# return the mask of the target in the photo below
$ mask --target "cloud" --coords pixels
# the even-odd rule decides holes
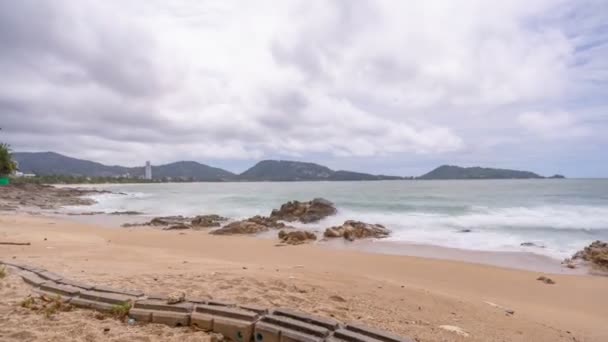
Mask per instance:
[[[578,123],[573,115],[567,112],[549,112],[545,113],[541,112],[526,112],[518,115],[518,122],[522,127],[538,137],[548,139],[558,139],[579,138],[587,136],[591,133],[590,129]]]
[[[246,160],[270,157],[324,158],[339,164],[341,160],[379,161],[402,157],[454,161],[463,156],[485,158],[487,153],[531,139],[558,141],[560,137],[576,137],[581,144],[599,140],[588,120],[606,126],[598,107],[605,105],[608,66],[604,60],[608,39],[603,23],[608,17],[601,9],[602,1],[520,0],[498,3],[476,0],[448,4],[443,1],[407,2],[376,0],[310,2],[295,0],[278,2],[200,1],[41,1],[24,0],[17,2],[0,2],[0,116],[3,136],[17,149],[57,151],[107,162],[133,163],[156,158],[161,162],[182,159]],[[554,112],[532,112],[538,108],[555,108]]]

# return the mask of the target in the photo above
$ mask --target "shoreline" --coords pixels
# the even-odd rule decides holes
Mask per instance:
[[[323,241],[318,241],[311,244],[324,248],[330,248],[358,251],[373,254],[380,254],[426,258],[450,261],[457,261],[475,264],[494,266],[511,269],[533,271],[554,274],[587,275],[599,275],[591,272],[589,267],[580,264],[576,269],[570,269],[562,265],[562,260],[544,255],[531,252],[486,251],[454,248],[436,245],[394,241],[388,241],[381,239],[365,239],[352,242],[338,239]],[[109,229],[130,229],[121,227],[121,224],[135,221],[139,218],[149,219],[155,217],[151,215],[116,216],[108,214],[84,215],[69,215],[57,213],[50,216],[61,219],[86,224],[92,224]],[[246,235],[245,238],[273,240],[276,244],[277,230],[254,235]],[[158,228],[148,227],[137,227],[132,229],[152,229],[158,230]]]
[[[608,329],[603,322],[608,313],[608,300],[604,293],[608,285],[608,278],[583,275],[551,275],[557,284],[549,285],[536,280],[540,273],[463,262],[370,253],[308,245],[277,247],[275,241],[241,236],[214,236],[202,231],[163,231],[151,229],[134,229],[118,230],[51,217],[14,215],[0,215],[0,235],[5,240],[32,242],[31,246],[8,246],[0,248],[0,259],[38,265],[81,281],[94,281],[110,286],[125,286],[151,292],[161,291],[165,288],[181,289],[194,296],[212,296],[216,299],[231,299],[254,304],[294,307],[304,311],[350,321],[358,321],[422,341],[571,341],[574,336],[577,340],[602,341],[608,338]],[[470,335],[466,339],[451,332],[442,330],[441,325],[459,326]],[[515,315],[505,315],[505,309],[513,310]]]
[[[534,251],[537,247],[531,247],[529,251],[493,251],[457,248],[431,244],[380,239],[370,240],[366,239],[352,242],[336,239],[325,241],[318,241],[313,243],[323,248],[333,248],[360,251],[370,253],[418,257],[457,261],[515,269],[542,272],[553,274],[573,274],[607,275],[603,273],[599,273],[584,265],[580,265],[575,269],[570,269],[562,265],[562,260]],[[114,192],[112,186],[99,188],[97,184],[71,185],[56,186],[35,186],[31,185],[21,191],[28,195],[25,204],[39,205],[38,209],[32,206],[22,206],[24,202],[18,203],[9,201],[5,206],[10,208],[9,213],[33,215],[41,215],[86,224],[93,224],[111,229],[123,229],[120,224],[151,219],[156,215],[148,213],[124,216],[107,213],[97,213],[93,215],[81,215],[87,212],[87,208],[96,203],[95,197],[101,194],[112,194],[127,195],[120,192]],[[273,239],[276,243],[276,230],[265,233],[249,236],[251,238]],[[42,194],[43,202],[33,199],[31,192]],[[322,231],[314,230],[318,233],[322,236]],[[146,229],[155,229],[148,226]]]

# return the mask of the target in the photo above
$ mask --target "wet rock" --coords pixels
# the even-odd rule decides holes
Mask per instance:
[[[208,228],[206,227],[218,227],[222,224],[220,223],[227,220],[227,218],[219,216],[220,215],[211,214],[213,215],[200,215],[193,218],[192,217],[191,224],[194,227]]]
[[[461,233],[469,233],[473,231],[470,229],[463,229],[458,231]]]
[[[524,242],[520,244],[520,246],[525,247],[532,247],[545,248],[545,246],[543,245],[539,245],[533,242]]]
[[[2,187],[2,198],[0,198],[0,205],[3,210],[15,210],[22,206],[29,207],[37,207],[41,209],[57,209],[63,206],[91,205],[96,203],[93,199],[83,197],[91,194],[110,193],[110,191],[90,189],[86,188],[60,187],[55,187],[48,185],[20,183]]]
[[[174,225],[183,224],[190,220],[189,218],[178,215],[180,216],[175,216],[157,217],[153,218],[147,225],[156,226],[167,226]]]
[[[555,284],[555,281],[550,278],[549,278],[545,276],[540,276],[536,279],[539,281],[541,281],[546,284]]]
[[[86,216],[101,215],[105,213],[101,211],[92,211],[90,212],[72,213],[67,213],[68,216]]]
[[[298,221],[304,223],[309,223],[316,222],[330,215],[334,215],[337,211],[332,202],[321,198],[317,198],[307,202],[291,201],[286,203],[281,206],[280,209],[274,209],[271,214],[270,217],[277,220],[281,220],[291,222]]]
[[[125,228],[136,227],[140,227],[145,226],[148,224],[146,223],[125,223],[121,225],[121,227]]]
[[[278,236],[282,243],[293,245],[303,244],[308,242],[315,241],[317,238],[315,234],[309,231],[300,230],[290,231],[280,230]]]
[[[379,224],[370,224],[359,221],[347,220],[343,225],[327,228],[324,234],[325,237],[330,238],[337,238],[342,237],[351,241],[358,239],[371,238],[383,238],[388,236],[391,232],[387,228]]]
[[[278,222],[274,219],[267,217],[259,216],[255,216],[250,218],[243,220],[230,223],[221,228],[211,232],[210,234],[219,235],[249,234],[256,234],[262,232],[268,231],[272,229],[279,229],[288,227],[284,223]]]
[[[164,230],[182,230],[189,229],[193,228],[189,225],[182,223],[178,223],[167,227],[161,228]]]
[[[110,215],[141,215],[144,213],[137,211],[113,211],[115,212],[111,212]]]
[[[588,246],[574,254],[568,263],[578,261],[582,261],[590,264],[594,267],[599,268],[603,270],[608,271],[608,243],[604,242],[597,240],[599,241],[595,241]]]
[[[195,228],[219,227],[221,222],[227,220],[227,219],[218,215],[212,214],[210,215],[201,215],[194,217],[174,216],[154,217],[151,221],[143,223],[126,223],[121,226],[123,227],[146,226],[163,227],[164,230],[186,229]]]

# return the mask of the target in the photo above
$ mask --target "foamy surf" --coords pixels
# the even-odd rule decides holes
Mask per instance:
[[[302,228],[320,231],[350,219],[382,224],[392,229],[392,236],[385,241],[430,245],[480,251],[529,252],[560,259],[569,256],[595,239],[608,240],[608,202],[604,194],[608,192],[608,180],[583,180],[553,181],[537,180],[533,181],[455,181],[429,182],[405,181],[383,182],[237,183],[147,184],[110,185],[107,189],[124,194],[95,194],[96,205],[79,210],[108,212],[130,210],[142,212],[149,216],[174,215],[192,215],[214,213],[237,219],[258,215],[268,215],[271,210],[290,200],[308,200],[318,196],[332,200],[338,208],[338,214],[315,224],[297,225]]]

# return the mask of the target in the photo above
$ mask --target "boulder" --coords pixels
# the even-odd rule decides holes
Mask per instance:
[[[161,229],[166,230],[182,230],[189,229],[193,228],[190,225],[182,223],[177,223],[170,226],[164,227]]]
[[[194,217],[176,216],[154,217],[151,221],[143,223],[126,223],[122,225],[123,227],[144,226],[164,227],[164,230],[186,229],[195,228],[219,227],[221,222],[227,220],[227,219],[218,215],[213,214],[209,215],[201,215]]]
[[[316,222],[330,215],[334,215],[337,211],[332,202],[321,198],[316,198],[311,201],[305,202],[295,201],[291,201],[284,204],[278,209],[274,209],[269,217],[276,220],[281,220],[290,222],[297,221],[304,223]]]
[[[183,224],[190,220],[189,219],[189,218],[178,215],[180,216],[175,216],[157,217],[153,218],[148,224],[148,225],[155,226],[168,226],[172,225]]]
[[[141,215],[144,213],[137,211],[113,211],[115,212],[111,212],[110,215]]]
[[[581,260],[589,263],[593,266],[608,271],[608,242],[603,242],[598,240],[593,242],[582,250],[575,253],[571,259],[573,261]]]
[[[185,301],[185,292],[181,291],[176,291],[169,294],[166,299],[167,304],[175,304],[180,303]]]
[[[201,215],[194,217],[191,221],[191,225],[194,227],[200,227],[204,228],[211,227],[218,227],[222,224],[220,223],[227,220],[228,219],[217,215],[213,214],[211,215]]]
[[[285,228],[287,226],[283,223],[278,222],[271,218],[260,216],[255,216],[250,218],[243,220],[230,223],[221,228],[211,232],[211,234],[220,235],[249,234],[255,234],[273,229]]]
[[[293,245],[297,245],[313,241],[315,241],[317,238],[315,234],[309,231],[300,230],[290,231],[280,230],[278,236],[282,243]]]
[[[533,242],[524,242],[520,244],[520,246],[525,247],[532,247],[545,248],[545,246],[543,245],[539,245]]]
[[[388,236],[391,232],[387,228],[379,224],[370,224],[358,221],[349,220],[340,226],[331,227],[326,229],[324,236],[328,238],[337,238],[342,237],[348,240],[352,241],[356,239],[373,238],[383,238]]]

